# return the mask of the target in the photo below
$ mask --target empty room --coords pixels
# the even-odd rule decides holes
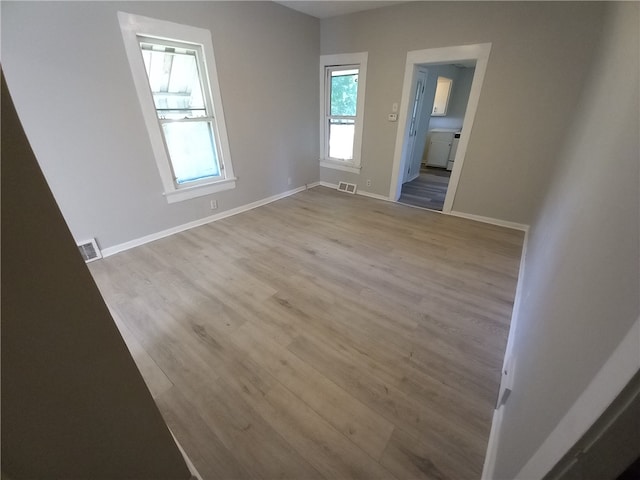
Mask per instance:
[[[364,2],[248,1],[34,2],[4,1],[0,4],[2,87],[2,325],[2,479],[491,479],[634,478],[640,457],[640,5],[635,2]],[[409,188],[426,175],[439,184],[434,187]]]

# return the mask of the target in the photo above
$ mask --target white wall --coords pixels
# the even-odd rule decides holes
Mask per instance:
[[[640,20],[638,3],[608,3],[603,37],[593,66],[561,148],[553,158],[552,182],[546,192],[544,202],[532,224],[521,289],[522,300],[513,341],[515,363],[513,392],[504,408],[502,428],[500,432],[494,479],[514,478],[585,389],[639,316],[640,269],[639,118]],[[640,355],[640,337],[631,344],[631,357]],[[594,421],[599,412],[583,411],[582,420]],[[612,400],[618,392],[609,392]]]
[[[318,91],[319,21],[271,2],[179,2],[2,2],[2,65],[20,117],[50,187],[77,241],[96,236],[102,248],[110,247],[319,180],[318,153]],[[116,15],[118,10],[209,29],[213,40],[234,169],[238,178],[237,189],[170,205],[167,204],[139,106]],[[211,211],[208,205],[213,197],[218,200],[219,210]]]
[[[399,5],[321,20],[321,54],[365,51],[369,53],[363,135],[362,170],[359,175],[321,168],[321,180],[333,183],[344,180],[360,184],[363,189],[388,196],[398,122],[386,121],[393,102],[400,102],[407,51],[450,46],[491,42],[492,48],[473,129],[453,207],[456,211],[529,224],[548,182],[548,173],[556,157],[578,98],[579,90],[593,53],[601,25],[602,4],[589,2],[408,2]],[[372,187],[365,187],[365,179],[372,179]]]

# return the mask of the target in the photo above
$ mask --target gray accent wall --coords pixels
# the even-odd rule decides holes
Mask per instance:
[[[599,34],[603,4],[593,2],[542,3],[526,2],[411,2],[321,21],[271,2],[2,2],[2,60],[8,84],[14,92],[16,107],[53,193],[77,241],[95,237],[104,249],[256,201],[321,179],[334,184],[344,179],[376,194],[388,196],[398,122],[387,121],[393,102],[400,102],[406,54],[410,50],[489,42],[493,44],[477,114],[453,208],[458,211],[529,225],[539,204],[573,110]],[[234,168],[239,180],[236,189],[173,204],[167,204],[139,106],[116,16],[118,10],[210,29],[214,46]],[[319,167],[319,110],[318,55],[359,51],[369,51],[367,96],[365,103],[361,175]],[[213,198],[218,201],[218,210],[208,208]]]
[[[457,211],[525,224],[531,223],[549,180],[549,171],[556,160],[579,97],[580,86],[589,67],[599,36],[603,4],[588,2],[409,2],[403,4],[321,20],[321,54],[368,51],[367,89],[365,103],[361,174],[356,174],[321,168],[321,180],[336,183],[341,180],[357,183],[363,189],[388,197],[398,122],[389,122],[387,118],[394,102],[400,102],[407,51],[491,42],[492,47],[473,129],[453,208]],[[372,187],[366,187],[365,180],[372,179]]]
[[[76,240],[96,237],[103,249],[293,189],[319,180],[319,107],[318,96],[319,20],[271,2],[1,2],[2,65],[23,125],[47,180]],[[166,202],[125,52],[117,16],[117,10],[208,29],[212,35],[234,170],[238,180],[236,189],[172,204]],[[219,208],[211,211],[210,200],[216,198]]]
[[[545,199],[531,226],[522,282],[519,286],[522,296],[513,343],[515,362],[513,391],[505,407],[494,478],[505,479],[514,478],[586,388],[639,316],[640,268],[640,139],[639,59],[640,55],[640,5],[632,1],[607,4],[603,39],[597,50],[597,58],[580,90],[580,100],[562,144],[555,155]],[[583,418],[595,422],[594,412],[583,412]],[[630,355],[640,355],[639,340]],[[612,398],[619,392],[611,392]]]

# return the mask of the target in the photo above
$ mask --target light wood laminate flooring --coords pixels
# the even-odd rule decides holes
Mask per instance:
[[[445,479],[480,478],[510,321],[523,238],[521,232],[317,187],[250,211],[177,234],[90,264],[90,269],[165,419],[204,479],[280,478],[303,479],[403,479],[414,478]]]

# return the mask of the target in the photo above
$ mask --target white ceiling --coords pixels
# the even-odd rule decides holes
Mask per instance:
[[[309,1],[303,0],[291,0],[289,1],[276,1],[276,3],[315,17],[321,19],[372,9],[403,3],[403,0],[379,1],[362,1],[340,0]]]

